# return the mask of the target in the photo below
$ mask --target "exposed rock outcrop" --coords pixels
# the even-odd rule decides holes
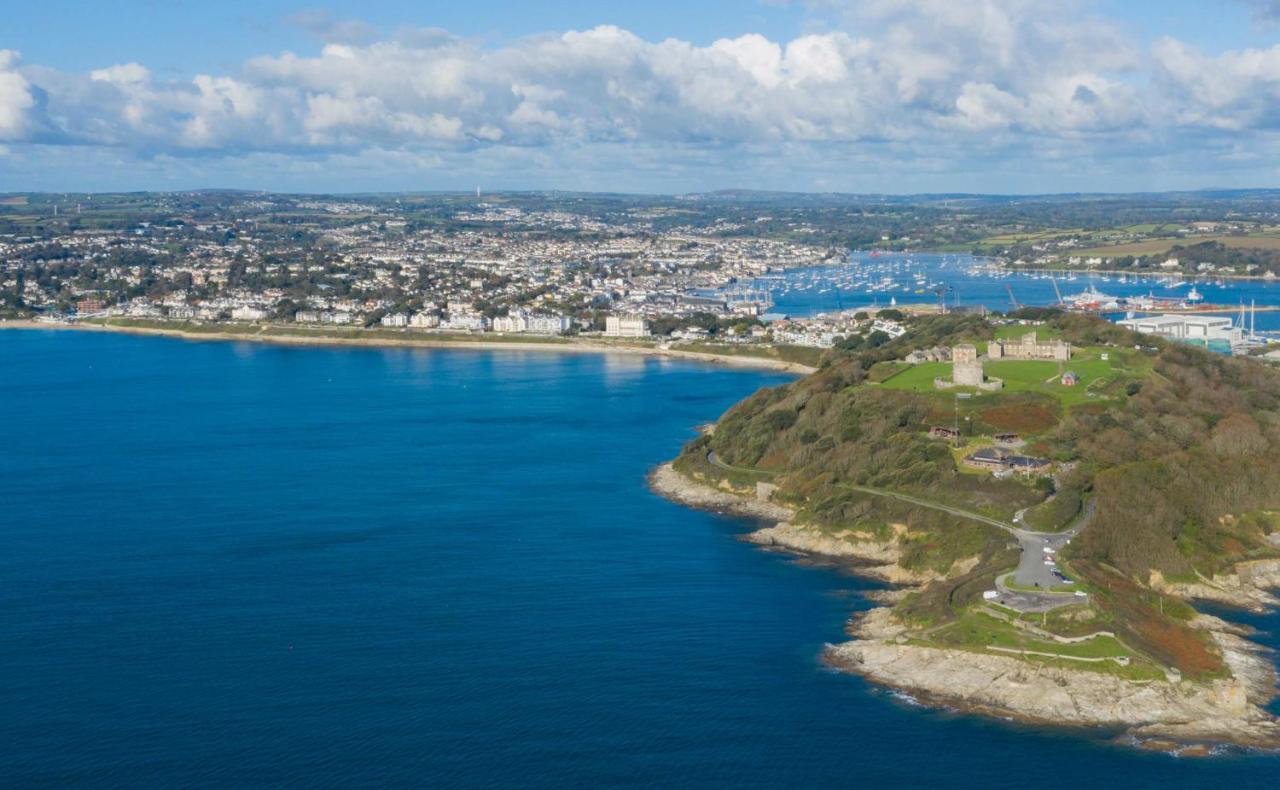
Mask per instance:
[[[1228,742],[1252,747],[1280,748],[1280,723],[1262,708],[1276,695],[1276,670],[1266,650],[1246,639],[1249,630],[1203,614],[1193,623],[1213,635],[1231,672],[1231,678],[1204,682],[1165,680],[1134,681],[1103,672],[1070,668],[996,654],[921,645],[909,641],[910,631],[889,608],[904,592],[880,591],[873,599],[887,605],[857,614],[846,629],[854,641],[828,647],[823,657],[834,667],[864,676],[874,682],[969,711],[1050,724],[1124,728],[1140,745],[1188,754],[1211,752],[1198,744]],[[906,570],[899,564],[906,527],[897,524],[888,539],[857,530],[830,531],[792,522],[794,511],[742,491],[722,490],[691,480],[665,463],[649,475],[653,490],[684,504],[779,523],[753,531],[747,538],[756,545],[857,563],[857,572],[900,585],[918,585],[969,571],[973,562],[959,562],[946,574]],[[1258,610],[1276,601],[1264,588],[1280,587],[1280,560],[1263,560],[1238,564],[1234,572],[1196,585],[1175,585],[1153,576],[1151,586],[1181,595],[1209,598]]]
[[[655,468],[649,475],[649,484],[655,492],[668,498],[691,507],[727,513],[753,519],[772,521],[787,521],[795,516],[792,510],[776,503],[746,496],[731,489],[718,489],[692,480],[674,469],[671,463],[665,463]]]
[[[1185,598],[1207,600],[1260,612],[1280,605],[1280,600],[1268,590],[1280,588],[1280,559],[1268,559],[1239,562],[1231,573],[1215,575],[1212,579],[1202,577],[1199,582],[1168,582],[1159,573],[1153,571],[1149,583],[1153,588]]]
[[[1047,723],[1083,726],[1124,726],[1137,735],[1225,741],[1253,746],[1280,746],[1280,724],[1250,700],[1245,684],[1238,680],[1221,680],[1208,683],[1136,682],[1103,673],[1046,666],[1010,657],[900,643],[880,638],[866,638],[828,647],[825,658],[835,666],[864,676],[874,682],[902,689],[969,710]]]

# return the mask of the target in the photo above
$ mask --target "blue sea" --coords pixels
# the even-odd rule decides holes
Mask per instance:
[[[0,786],[771,787],[1277,787],[1280,757],[1235,752],[1202,761],[1143,752],[1111,743],[1111,733],[1067,733],[931,710],[822,667],[822,644],[837,640],[871,584],[736,541],[750,524],[676,506],[648,492],[644,475],[734,402],[784,376],[667,360],[532,352],[294,348],[57,331],[2,331],[0,349]],[[1274,647],[1279,620],[1252,618]]]

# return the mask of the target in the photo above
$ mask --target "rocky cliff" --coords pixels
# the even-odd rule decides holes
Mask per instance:
[[[1231,678],[1204,682],[1169,680],[1139,682],[1100,672],[1074,669],[983,652],[926,646],[908,642],[906,629],[886,606],[863,613],[850,626],[853,641],[827,647],[825,658],[831,665],[925,699],[979,713],[1061,725],[1118,727],[1143,743],[1181,749],[1189,742],[1226,742],[1261,748],[1280,748],[1280,723],[1262,708],[1275,696],[1276,669],[1260,647],[1244,638],[1245,630],[1202,614],[1195,626],[1211,633],[1231,670]],[[655,491],[685,504],[779,523],[753,531],[747,538],[758,545],[832,559],[853,561],[858,572],[901,585],[924,584],[940,576],[911,572],[899,567],[901,527],[886,541],[853,529],[835,533],[791,522],[795,514],[787,508],[734,491],[714,488],[689,479],[665,463],[649,476]],[[1260,607],[1270,598],[1261,588],[1280,586],[1280,560],[1240,563],[1232,574],[1205,582],[1223,600]],[[968,568],[959,562],[950,575],[964,573]]]
[[[915,693],[927,699],[986,714],[1009,716],[1030,721],[1078,726],[1122,726],[1135,736],[1231,742],[1250,746],[1275,747],[1280,744],[1280,724],[1251,700],[1246,682],[1233,679],[1202,683],[1155,681],[1140,683],[1105,674],[1044,665],[1009,657],[899,643],[891,639],[862,639],[828,647],[825,657],[835,666],[864,676],[874,682]]]

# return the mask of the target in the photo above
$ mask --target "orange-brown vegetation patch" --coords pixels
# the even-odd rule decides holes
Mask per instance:
[[[1163,664],[1178,669],[1186,676],[1194,678],[1220,674],[1226,670],[1223,660],[1210,646],[1205,636],[1166,612],[1185,610],[1186,604],[1137,584],[1120,573],[1094,561],[1081,560],[1072,563],[1072,568],[1086,578],[1099,591],[1095,598],[1098,605],[1113,616],[1118,633],[1131,646]]]
[[[756,464],[757,468],[766,470],[782,468],[786,466],[788,458],[786,454],[781,452],[775,452],[765,456]]]
[[[1223,552],[1233,557],[1238,557],[1247,553],[1247,547],[1240,541],[1232,537],[1228,537],[1223,540],[1222,547]]]
[[[1058,417],[1054,412],[1045,406],[1037,404],[1017,404],[989,408],[981,412],[981,417],[984,422],[999,430],[1022,433],[1040,433],[1048,430],[1058,423]]]

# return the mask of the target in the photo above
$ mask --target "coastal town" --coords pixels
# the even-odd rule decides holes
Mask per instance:
[[[270,212],[284,211],[283,199],[264,197],[202,221],[169,214],[161,221],[125,221],[116,230],[76,228],[58,234],[0,234],[0,288],[10,315],[57,321],[123,320],[244,324],[273,323],[312,328],[376,328],[440,334],[595,335],[616,338],[646,338],[656,334],[695,341],[714,333],[727,340],[746,342],[766,337],[761,319],[771,306],[767,292],[753,286],[757,278],[790,269],[823,265],[847,254],[833,247],[791,241],[724,235],[725,225],[654,227],[654,210],[633,211],[607,224],[564,211],[520,209],[477,200],[453,211],[445,228],[397,219],[394,209],[347,201],[288,201],[287,209],[308,218],[285,221]],[[840,325],[794,321],[776,326],[779,342],[829,348]],[[83,204],[75,205],[73,217],[83,217]]]
[[[908,201],[814,201],[746,196],[646,198],[558,195],[296,196],[254,193],[193,192],[134,195],[14,195],[0,198],[0,318],[66,323],[223,327],[272,326],[300,334],[374,330],[412,337],[587,338],[741,347],[751,353],[774,347],[825,350],[856,336],[875,344],[902,335],[902,315],[984,309],[986,304],[960,303],[942,273],[913,267],[910,259],[878,264],[876,256],[916,246],[983,251],[983,239],[1009,223],[1002,204],[974,205],[927,214]],[[1244,350],[1264,344],[1239,320],[1185,314],[1208,307],[1195,290],[1171,297],[1110,297],[1092,285],[1080,294],[1064,293],[1053,279],[1056,306],[1082,311],[1141,310],[1133,329]],[[1012,247],[978,259],[999,278],[1028,264]],[[774,300],[799,288],[825,307],[781,308]],[[1190,225],[1186,235],[1235,230],[1239,222],[1224,220]],[[1014,290],[1005,284],[992,306],[1001,309],[1021,307]],[[1229,207],[1223,216],[1250,217],[1248,228],[1262,228],[1266,215]],[[1238,275],[1271,275],[1263,264],[1248,264]],[[1182,265],[1172,256],[1155,267],[1166,274]],[[857,244],[872,252],[854,261]],[[1207,202],[1201,213],[1224,212]],[[1046,205],[1044,223],[1059,209]]]

